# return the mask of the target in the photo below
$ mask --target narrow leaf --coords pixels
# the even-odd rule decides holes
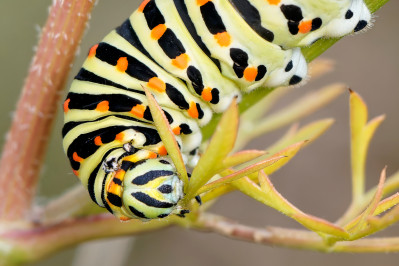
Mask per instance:
[[[379,204],[382,197],[384,184],[386,179],[386,166],[381,173],[379,183],[377,189],[377,190],[372,200],[369,205],[360,217],[359,222],[352,228],[354,229],[345,227],[347,230],[352,229],[351,232],[356,233],[364,229],[366,225],[367,221],[374,213],[377,208],[378,204]]]
[[[301,141],[290,146],[273,155],[273,157],[278,156],[283,156],[283,158],[272,165],[265,169],[264,170],[267,175],[269,175],[277,171],[295,157],[295,156],[299,151],[299,150],[305,146],[307,141]]]
[[[375,216],[380,214],[390,209],[398,204],[399,204],[399,192],[385,199],[379,203],[373,215]]]
[[[367,106],[361,97],[356,92],[350,91],[350,117],[351,139],[351,157],[352,179],[353,188],[352,195],[354,204],[360,204],[365,192],[365,166],[368,148],[372,137],[374,135],[375,131],[384,119],[384,116],[379,116],[372,120],[367,124],[368,114]]]
[[[220,168],[220,166],[225,158],[230,153],[234,146],[237,134],[239,118],[238,117],[238,109],[235,99],[228,109],[223,115],[207,148],[203,155],[201,157],[197,165],[194,169],[191,177],[187,195],[185,199],[189,200],[196,196],[199,189],[201,187],[209,181],[217,172]]]
[[[221,168],[225,169],[229,168],[245,163],[249,162],[261,156],[265,155],[265,151],[255,150],[245,150],[233,154],[224,159]]]
[[[271,114],[256,126],[256,135],[261,135],[267,132],[275,130],[300,119],[314,112],[329,103],[341,94],[343,93],[347,86],[343,84],[334,84],[323,88],[317,91],[309,93],[297,100],[293,103],[281,110],[275,113]]]
[[[160,107],[155,99],[152,95],[147,88],[143,87],[147,97],[152,117],[153,117],[154,123],[157,129],[163,143],[167,151],[175,166],[178,173],[186,188],[187,188],[188,180],[187,172],[185,166],[179,147],[176,141],[175,136],[171,129],[167,119],[163,111]]]
[[[234,173],[227,176],[223,177],[204,186],[199,190],[198,194],[200,194],[211,190],[219,186],[223,185],[227,183],[230,183],[243,177],[256,172],[265,168],[273,164],[279,160],[285,157],[286,156],[275,156],[254,164],[243,169],[235,172]]]
[[[297,221],[307,228],[313,231],[320,232],[332,235],[339,237],[347,238],[348,236],[347,232],[343,229],[323,219],[313,216],[304,213],[297,208],[293,205],[287,200],[277,191],[268,177],[263,171],[260,171],[258,176],[261,189],[262,189],[269,199],[270,206],[274,208]]]
[[[305,214],[285,199],[274,187],[267,176],[263,171],[260,171],[258,176],[261,187],[260,187],[254,182],[248,178],[243,178],[234,182],[234,186],[245,194],[266,205],[273,208],[286,215],[292,218],[307,228],[313,231],[320,232],[336,236],[340,238],[347,238],[348,234],[341,228],[322,219]]]
[[[279,140],[272,146],[266,149],[266,150],[272,154],[288,146],[298,142],[308,140],[307,145],[314,141],[330,128],[334,122],[334,119],[325,119],[316,121],[306,125],[295,132],[291,129]]]

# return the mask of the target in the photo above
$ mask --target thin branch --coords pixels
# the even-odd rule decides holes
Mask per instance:
[[[203,214],[198,221],[200,229],[205,229],[227,237],[259,244],[309,250],[324,252],[366,253],[393,252],[399,252],[399,237],[387,238],[369,238],[352,241],[339,242],[332,246],[327,243],[319,236],[313,232],[302,230],[289,229],[276,227],[258,228],[248,226],[233,222],[222,217],[210,214]]]
[[[16,112],[2,155],[0,165],[1,170],[0,175],[0,219],[13,221],[24,218],[31,204],[43,159],[47,147],[49,134],[58,108],[59,99],[70,69],[74,57],[88,20],[90,12],[94,4],[95,0],[65,0],[63,1],[53,1],[49,16],[41,35],[36,55],[33,60],[19,100]]]

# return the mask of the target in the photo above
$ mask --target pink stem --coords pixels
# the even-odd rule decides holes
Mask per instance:
[[[10,221],[24,219],[31,205],[32,199],[35,194],[39,173],[47,146],[49,136],[56,113],[59,108],[59,99],[67,78],[74,57],[95,1],[91,0],[58,0],[53,2],[48,19],[42,33],[36,54],[33,60],[18,103],[14,119],[5,144],[0,163],[0,199],[0,219]]]

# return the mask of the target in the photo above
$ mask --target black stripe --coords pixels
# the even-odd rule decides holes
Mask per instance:
[[[189,109],[189,105],[185,99],[183,94],[177,89],[173,86],[167,83],[166,86],[166,93],[172,102],[177,105],[180,109],[186,110]]]
[[[114,178],[113,181],[114,183],[120,186],[121,184],[122,186],[122,181],[118,178]]]
[[[244,73],[245,68],[248,66],[248,54],[244,51],[238,48],[231,48],[230,51],[230,56],[234,63],[233,66],[233,70],[235,71],[236,75],[238,78],[242,78]]]
[[[132,98],[124,94],[94,94],[78,93],[70,92],[67,97],[70,101],[68,105],[69,109],[90,110],[95,110],[98,104],[104,101],[108,101],[109,105],[109,112],[130,112],[133,107],[139,104],[142,104],[142,101],[138,100],[139,99]]]
[[[303,18],[302,12],[301,8],[295,5],[286,5],[282,4],[280,8],[287,20],[296,22],[300,22]]]
[[[145,122],[132,117],[125,116],[121,115],[111,115],[107,116],[104,116],[99,118],[95,120],[77,121],[79,122],[74,121],[64,124],[62,131],[62,137],[65,137],[68,132],[77,126],[81,124],[93,122],[96,122],[105,119],[109,117],[114,117],[132,121],[138,122],[150,125],[149,124]]]
[[[67,155],[70,160],[71,164],[74,162],[73,157],[73,153],[77,152],[78,155],[84,159],[92,155],[98,150],[99,146],[95,145],[94,140],[97,136],[100,136],[103,143],[105,144],[114,141],[116,135],[125,130],[129,129],[133,129],[141,133],[145,136],[146,140],[143,146],[154,145],[160,143],[161,139],[156,129],[143,127],[139,126],[109,126],[111,127],[101,128],[85,134],[80,135],[72,141],[71,145],[67,148]],[[78,170],[79,168],[72,167],[74,170]]]
[[[107,43],[101,42],[96,50],[96,57],[100,60],[105,62],[111,65],[116,66],[118,60],[122,57],[127,57],[128,65],[125,73],[136,79],[147,82],[153,77],[157,77],[156,73],[151,70],[150,68],[140,61],[123,51]]]
[[[130,211],[136,216],[140,218],[147,219],[147,218],[144,214],[133,207],[131,206],[129,206]]]
[[[193,66],[189,66],[187,70],[187,75],[190,80],[193,87],[195,91],[200,96],[204,88],[203,81],[201,73],[197,68]]]
[[[255,80],[255,81],[259,81],[260,80],[264,77],[267,72],[267,70],[266,66],[263,65],[259,65],[257,69],[258,72],[256,77]]]
[[[117,207],[122,207],[122,201],[121,197],[112,193],[108,193],[107,196],[108,201],[113,205]]]
[[[273,42],[274,38],[274,33],[269,30],[261,26],[261,17],[259,11],[253,6],[251,4],[248,0],[230,0],[230,1],[237,11],[250,27],[260,36],[264,39],[270,42]]]
[[[148,26],[151,30],[160,24],[165,24],[165,20],[163,16],[160,11],[156,5],[154,1],[149,1],[143,10],[144,15]]]
[[[158,188],[159,191],[164,194],[168,194],[172,193],[173,189],[171,185],[167,184],[165,184],[159,187]]]
[[[151,181],[156,179],[160,177],[166,176],[170,176],[174,174],[175,173],[171,171],[161,170],[151,170],[142,175],[138,176],[132,180],[132,184],[139,185],[144,185],[150,182]]]
[[[100,204],[96,201],[94,188],[97,174],[104,161],[110,153],[119,148],[114,148],[107,151],[102,158],[99,163],[91,173],[88,179],[88,183],[87,188],[90,196],[93,201],[98,205]],[[104,180],[106,179],[105,177]],[[104,200],[103,201],[104,203]]]
[[[220,98],[219,93],[220,93],[218,89],[214,88],[214,90],[213,88],[211,92],[212,96],[212,100],[210,101],[212,104],[216,104],[219,103]]]
[[[134,198],[150,207],[161,208],[170,208],[174,206],[175,205],[167,202],[165,202],[159,201],[144,193],[140,192],[135,192],[131,194]]]
[[[187,135],[192,133],[192,131],[189,126],[190,125],[188,125],[184,123],[182,124],[180,124],[180,132],[183,134]]]
[[[311,31],[317,30],[318,29],[322,26],[322,22],[321,18],[318,17],[312,20],[312,24]]]
[[[190,34],[201,49],[214,63],[218,68],[220,72],[221,70],[221,66],[220,61],[215,58],[212,57],[211,54],[210,50],[208,48],[203,42],[201,38],[198,34],[193,23],[193,22],[189,16],[187,8],[184,2],[184,0],[174,0],[174,3],[179,14],[182,20]]]
[[[137,90],[130,88],[125,87],[122,85],[109,80],[103,77],[101,77],[83,68],[81,68],[75,79],[83,81],[86,81],[99,84],[110,86],[122,89],[128,91],[145,95],[144,91]]]
[[[173,59],[180,55],[185,53],[186,51],[182,43],[181,42],[170,28],[167,28],[164,34],[159,38],[158,43],[167,56],[171,59]]]
[[[204,117],[204,113],[199,103],[196,103],[196,105],[198,112],[198,119],[202,119]]]
[[[218,33],[226,32],[226,28],[222,20],[222,19],[218,13],[213,2],[210,1],[200,7],[200,12],[201,10],[202,17],[209,31],[214,35]]]
[[[140,41],[138,37],[131,24],[129,19],[127,19],[122,25],[117,28],[116,27],[116,32],[133,46],[153,61],[154,61],[148,52],[144,47]]]

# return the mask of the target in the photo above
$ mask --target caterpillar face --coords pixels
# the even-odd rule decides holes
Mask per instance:
[[[180,199],[184,197],[183,188],[183,184],[175,172],[176,170],[172,164],[164,159],[156,158],[158,159],[147,160],[141,161],[139,165],[129,168],[126,172],[123,183],[124,191],[123,189],[122,199],[123,205],[122,209],[127,212],[129,217],[134,216],[138,218],[145,219],[164,218],[174,211]]]
[[[171,214],[183,215],[188,212],[179,208],[179,202],[184,196],[183,186],[170,159],[155,126],[143,88],[148,88],[163,110],[181,150],[184,162],[193,168],[198,160],[198,151],[202,138],[200,128],[209,122],[214,112],[224,112],[234,98],[240,101],[241,94],[262,87],[275,87],[299,84],[307,76],[307,63],[298,46],[307,45],[322,37],[339,36],[361,30],[368,25],[371,15],[362,0],[144,0],[137,10],[123,23],[90,49],[88,56],[72,84],[64,104],[63,146],[74,173],[87,189],[92,200],[112,213],[121,220],[162,218]]]

